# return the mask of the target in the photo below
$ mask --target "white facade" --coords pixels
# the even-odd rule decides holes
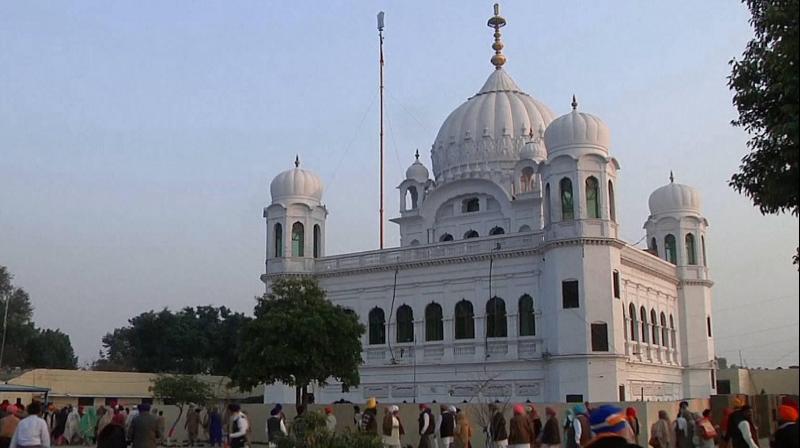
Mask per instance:
[[[320,403],[343,399],[359,402],[372,395],[385,402],[416,401],[462,402],[479,396],[550,402],[563,401],[672,400],[713,394],[714,344],[710,331],[711,288],[705,256],[708,223],[702,216],[697,191],[672,182],[652,193],[645,229],[653,252],[639,249],[618,238],[618,211],[614,202],[620,167],[613,155],[609,128],[597,117],[580,111],[574,98],[571,111],[557,119],[548,107],[524,93],[504,70],[498,31],[493,61],[495,69],[481,89],[446,118],[431,148],[433,179],[417,157],[400,186],[399,224],[401,247],[325,257],[325,210],[320,178],[298,167],[280,174],[272,184],[272,204],[263,211],[267,222],[266,283],[285,275],[311,275],[319,279],[330,300],[355,311],[369,331],[365,334],[361,386],[346,392],[337,383],[315,391]],[[288,230],[304,228],[303,237]]]

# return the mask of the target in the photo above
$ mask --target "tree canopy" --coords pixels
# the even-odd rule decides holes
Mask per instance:
[[[23,289],[12,284],[13,276],[5,266],[0,266],[0,320],[8,299],[8,310],[6,338],[2,362],[2,366],[29,368],[58,368],[71,369],[77,367],[77,360],[69,336],[59,330],[37,328],[33,320],[33,308],[28,293]]]
[[[296,388],[299,403],[305,401],[307,386],[313,383],[324,385],[331,377],[347,386],[357,386],[360,381],[358,368],[361,364],[361,337],[366,330],[353,312],[343,307],[333,304],[325,298],[325,292],[312,277],[278,279],[272,283],[270,293],[259,299],[254,311],[255,318],[243,326],[242,339],[248,342],[240,347],[238,361],[231,375],[233,382],[241,388],[248,389],[262,383],[270,384],[281,382]]]
[[[103,352],[93,368],[99,370],[114,370],[164,373],[228,375],[236,360],[236,348],[239,342],[239,329],[248,319],[243,313],[236,313],[225,307],[200,306],[185,308],[175,313],[167,309],[145,312],[129,320],[129,325],[114,330],[103,337]]]
[[[798,137],[800,98],[800,70],[798,66],[799,16],[798,0],[744,0],[752,14],[751,22],[755,36],[748,44],[741,58],[732,60],[732,73],[729,79],[729,86],[734,92],[733,102],[740,116],[731,123],[742,127],[751,135],[748,144],[750,152],[743,157],[738,172],[731,177],[730,184],[735,190],[748,196],[764,215],[787,212],[798,215],[798,192],[800,188],[800,177],[798,165],[800,150]]]
[[[184,406],[188,404],[204,405],[214,398],[212,387],[206,382],[189,375],[163,375],[155,378],[152,382],[151,390],[155,398],[160,400],[167,404],[173,404],[179,407],[179,413],[169,430],[168,437],[172,438],[176,426],[183,414]]]

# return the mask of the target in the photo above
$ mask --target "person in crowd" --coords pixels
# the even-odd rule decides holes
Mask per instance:
[[[533,405],[527,405],[525,409],[530,423],[533,430],[534,437],[534,441],[531,442],[532,446],[538,438],[541,432],[542,428],[542,423],[537,411]]]
[[[270,416],[267,420],[266,425],[266,433],[268,445],[269,448],[273,448],[277,446],[276,443],[279,438],[287,436],[288,434],[284,419],[282,418],[281,409],[276,405],[270,412]]]
[[[632,407],[626,407],[626,418],[629,425],[631,429],[634,439],[633,443],[638,444],[639,442],[639,437],[641,428],[636,409]]]
[[[719,445],[720,448],[727,448],[729,444],[728,431],[728,424],[730,415],[733,411],[733,409],[729,407],[723,408],[723,415],[719,427],[720,438]]]
[[[106,425],[110,424],[112,419],[113,415],[110,408],[106,408],[105,406],[99,406],[97,410],[97,424],[96,433],[99,437],[99,433],[104,429]]]
[[[573,410],[575,414],[575,423],[574,427],[576,439],[580,442],[577,443],[582,447],[587,446],[592,437],[592,434],[590,422],[589,411],[585,404],[579,404],[574,406]]]
[[[47,448],[51,447],[50,432],[46,422],[41,417],[43,411],[42,406],[39,402],[33,401],[27,408],[27,416],[19,421],[9,444],[9,448],[24,448],[28,447]]]
[[[64,444],[64,439],[63,435],[66,428],[66,424],[69,413],[69,408],[65,406],[57,412],[56,419],[56,423],[54,428],[51,433],[51,439],[55,445],[60,445]]]
[[[9,414],[8,409],[10,405],[10,403],[8,399],[4,399],[0,404],[0,418],[4,417]]]
[[[125,420],[125,414],[117,413],[112,415],[111,421],[98,432],[97,439],[97,448],[127,448],[127,443],[124,426]],[[112,414],[110,408],[107,413]]]
[[[384,448],[401,448],[401,444],[402,426],[399,417],[399,407],[395,406],[391,406],[386,408],[381,430],[382,434],[382,441]]]
[[[12,438],[20,421],[23,417],[23,411],[14,405],[8,405],[5,410],[6,414],[4,417],[0,418],[0,448],[8,448]]]
[[[80,436],[80,422],[81,418],[78,409],[70,405],[68,408],[68,414],[64,434],[65,444],[69,445],[82,443],[82,440]]]
[[[80,428],[81,436],[85,444],[89,445],[93,445],[95,439],[98,419],[95,407],[90,406],[84,409],[84,413],[81,417],[80,422]]]
[[[694,440],[693,441],[695,446],[699,448],[715,448],[715,441],[717,437],[717,431],[710,419],[711,415],[711,409],[705,409],[702,414],[697,414],[695,417]]]
[[[565,417],[563,425],[563,430],[566,448],[580,448],[580,436],[576,432],[576,426],[580,428],[580,424],[576,421],[574,411],[573,409],[567,408],[565,411]]]
[[[790,405],[782,404],[778,407],[778,426],[776,430],[770,438],[770,448],[796,448],[800,447],[800,436],[798,432],[798,427],[797,423],[798,417],[798,411]]]
[[[693,444],[693,428],[694,419],[692,414],[687,407],[689,407],[688,402],[682,401],[679,405],[679,411],[675,421],[675,426],[676,436],[675,440],[677,448],[692,448]]]
[[[554,409],[546,406],[545,411],[545,416],[546,420],[541,434],[540,441],[542,447],[547,448],[549,447],[554,448],[560,447],[561,443],[561,429]]]
[[[133,420],[138,414],[139,410],[135,407],[132,411],[128,408],[125,409],[126,415],[126,420],[125,424],[126,434],[127,435],[131,434],[130,429],[131,424]],[[163,436],[166,437],[166,435]]]
[[[131,442],[132,448],[155,448],[160,437],[158,426],[158,418],[150,412],[151,408],[148,403],[143,403],[137,406],[137,415],[133,418],[127,431],[127,437]]]
[[[466,411],[462,409],[457,409],[457,429],[455,437],[455,448],[471,448],[472,428],[468,417]]]
[[[418,427],[419,431],[420,439],[418,446],[420,448],[433,448],[435,429],[435,422],[430,407],[426,404],[420,404],[419,407]]]
[[[201,420],[200,415],[201,409],[199,408],[190,407],[187,413],[185,422],[184,427],[186,429],[189,445],[190,446],[195,446],[196,441],[197,441],[200,428],[200,424]]]
[[[594,408],[590,412],[590,418],[591,430],[595,435],[586,446],[588,448],[612,448],[639,447],[632,442],[633,434],[625,414],[621,408],[613,405],[601,405]]]
[[[535,439],[533,428],[531,422],[526,413],[523,405],[518,404],[513,407],[513,416],[510,422],[509,429],[509,436],[508,440],[510,448],[530,448]]]
[[[158,439],[157,442],[160,445],[166,445],[166,421],[163,410],[158,410],[156,414],[157,418]]]
[[[354,425],[357,431],[361,431],[361,424],[362,414],[359,406],[354,404],[353,409],[354,414],[353,421]]]
[[[659,419],[651,426],[650,433],[649,445],[655,448],[675,448],[675,433],[673,429],[673,424],[669,419],[669,414],[664,410],[660,410],[658,414]]]
[[[361,421],[361,430],[369,434],[378,435],[377,414],[377,400],[374,398],[369,398],[366,404],[366,408],[362,414]]]
[[[328,431],[332,432],[332,433],[336,431],[337,421],[336,417],[333,411],[333,407],[329,405],[324,408],[325,415],[326,419],[326,427]]]
[[[440,448],[451,448],[454,441],[456,422],[456,410],[455,406],[442,406],[443,410],[441,412],[440,417],[439,430],[438,432],[441,443]]]
[[[248,430],[249,428],[249,423],[247,418],[241,411],[240,405],[233,403],[228,406],[230,412],[231,420],[229,436],[229,442],[230,448],[244,448],[246,444]]]
[[[53,441],[53,432],[55,428],[57,421],[57,417],[58,411],[54,404],[51,402],[47,404],[46,409],[43,415],[43,419],[45,420],[48,425],[49,430],[51,435],[51,444]]]
[[[501,409],[497,406],[496,402],[489,405],[489,411],[491,415],[489,430],[490,439],[492,448],[502,448],[508,446],[508,434],[506,426],[506,420]]]
[[[217,407],[212,407],[208,414],[208,422],[209,444],[213,447],[221,447],[223,443],[223,438],[222,429],[223,425],[222,418]]]
[[[727,437],[732,448],[757,448],[758,445],[756,441],[757,435],[753,429],[752,416],[752,410],[749,405],[744,405],[737,409],[729,416]]]

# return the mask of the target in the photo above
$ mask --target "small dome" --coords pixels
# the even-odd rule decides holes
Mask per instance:
[[[533,141],[528,143],[524,146],[520,152],[520,160],[532,160],[538,162],[540,162],[547,159],[547,152],[544,145],[541,141]]]
[[[657,189],[650,195],[648,203],[651,215],[656,215],[675,212],[695,212],[699,214],[701,210],[701,200],[698,191],[692,187],[686,185],[672,182],[672,175],[670,184],[668,184]]]
[[[281,172],[272,181],[270,185],[270,190],[273,202],[286,198],[298,198],[320,202],[322,197],[323,187],[321,179],[313,172],[309,170],[299,168],[299,157],[295,162],[295,168]]]
[[[416,159],[412,165],[407,169],[406,174],[406,179],[415,181],[422,184],[426,183],[429,179],[429,172],[427,168],[419,161],[419,152],[417,151],[415,155]]]
[[[546,129],[544,137],[547,150],[549,155],[561,149],[575,146],[583,146],[596,147],[607,153],[611,142],[609,129],[601,119],[593,115],[577,111],[577,103],[573,96],[573,110],[567,114],[555,119]]]

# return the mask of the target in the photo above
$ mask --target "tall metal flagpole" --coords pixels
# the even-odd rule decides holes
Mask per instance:
[[[0,343],[0,367],[2,366],[2,362],[4,357],[4,351],[6,339],[7,329],[7,320],[9,307],[9,303],[11,298],[11,294],[6,292],[5,297],[5,308],[3,322],[2,343]]]
[[[380,241],[380,249],[384,249],[384,127],[383,123],[384,117],[384,65],[383,44],[384,12],[380,11],[377,16],[379,36],[380,46],[380,83],[379,87],[380,99],[380,200],[379,217],[380,223],[379,227]]]

